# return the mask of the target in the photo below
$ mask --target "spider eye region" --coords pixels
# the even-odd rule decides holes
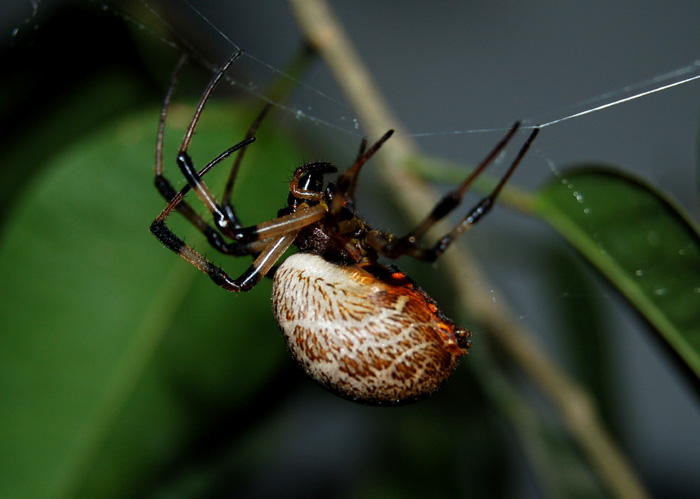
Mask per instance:
[[[326,162],[314,162],[305,164],[296,169],[295,176],[298,180],[298,188],[305,191],[317,192],[319,193],[323,191],[324,187],[323,178],[324,178],[324,174],[337,172],[337,168],[330,163]]]
[[[327,389],[347,399],[372,405],[388,405],[408,403],[427,397],[439,388],[452,374],[460,357],[466,354],[471,344],[468,339],[471,334],[465,329],[458,328],[439,311],[434,301],[396,269],[383,269],[380,276],[357,266],[336,265],[310,253],[299,253],[289,257],[276,271],[273,283],[273,310],[290,352],[299,365],[315,380]]]

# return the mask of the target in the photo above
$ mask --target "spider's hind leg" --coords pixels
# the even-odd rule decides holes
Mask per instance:
[[[490,211],[498,195],[515,170],[530,147],[539,131],[538,127],[534,128],[504,175],[494,189],[485,197],[480,200],[453,229],[441,238],[434,246],[426,248],[419,245],[418,241],[432,226],[445,217],[457,207],[473,182],[500,153],[508,144],[521,125],[517,122],[470,175],[466,178],[458,188],[446,194],[437,204],[429,215],[413,230],[403,237],[398,238],[390,234],[374,232],[368,235],[367,242],[381,254],[390,258],[397,258],[403,255],[407,255],[419,260],[431,262],[437,260],[455,239],[470,229],[485,215]]]

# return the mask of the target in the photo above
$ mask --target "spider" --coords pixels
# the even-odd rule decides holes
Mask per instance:
[[[231,292],[250,291],[265,275],[273,278],[272,309],[292,357],[314,380],[338,395],[357,402],[374,405],[409,403],[431,395],[451,376],[459,359],[471,348],[471,331],[457,326],[440,311],[435,301],[397,267],[379,264],[379,255],[393,260],[403,255],[434,263],[455,239],[479,221],[489,210],[539,131],[535,128],[493,191],[474,206],[452,230],[430,247],[420,246],[417,241],[438,221],[444,218],[458,206],[473,181],[504,149],[520,126],[517,122],[470,175],[456,189],[446,194],[419,225],[403,237],[371,228],[355,211],[354,193],[361,168],[393,133],[391,129],[371,146],[363,138],[355,162],[332,183],[324,184],[324,175],[338,172],[330,162],[311,162],[298,167],[291,179],[287,204],[274,219],[250,226],[242,224],[231,203],[231,193],[242,158],[270,105],[266,106],[250,127],[245,139],[220,154],[198,172],[187,152],[204,107],[229,67],[242,55],[238,50],[223,64],[204,91],[181,143],[176,161],[187,183],[178,193],[163,174],[163,138],[167,113],[185,57],[177,64],[161,110],[156,146],[155,185],[168,203],[151,225],[149,230],[167,247],[209,276],[219,286]],[[255,257],[251,266],[235,279],[189,246],[169,229],[165,222],[175,209],[202,233],[213,248],[226,255]],[[221,201],[216,200],[202,178],[208,171],[237,152]],[[213,224],[206,222],[183,197],[192,189],[213,217]],[[275,266],[287,249],[294,245],[299,251]]]

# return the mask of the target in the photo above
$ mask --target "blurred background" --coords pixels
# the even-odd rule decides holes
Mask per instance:
[[[269,310],[269,282],[245,296],[228,296],[151,240],[146,228],[163,204],[150,185],[159,105],[183,43],[193,52],[177,100],[192,105],[215,67],[239,46],[248,56],[233,68],[233,92],[238,101],[213,110],[193,146],[201,157],[212,157],[236,139],[268,87],[301,47],[300,34],[286,2],[120,2],[10,1],[0,23],[2,42],[3,185],[1,199],[4,282],[22,284],[0,290],[6,312],[2,371],[4,420],[24,423],[5,427],[3,437],[23,450],[3,455],[0,465],[19,485],[12,491],[55,495],[288,496],[490,496],[605,495],[604,490],[535,389],[494,354],[467,358],[445,390],[419,405],[393,409],[364,408],[332,397],[305,379],[289,361]],[[425,153],[467,165],[475,164],[516,118],[544,124],[700,73],[700,5],[695,2],[537,3],[518,3],[330,2],[390,105]],[[516,319],[537,334],[534,340],[594,394],[606,422],[653,496],[696,497],[700,494],[700,412],[697,388],[635,312],[541,222],[498,208],[465,241],[487,271],[494,300],[508,302]],[[697,226],[699,213],[697,166],[700,82],[696,81],[546,127],[512,182],[528,190],[559,180],[574,164],[602,163],[643,178],[674,199]],[[296,164],[322,158],[343,166],[352,159],[364,129],[321,61],[314,64],[285,109],[278,107],[265,128],[268,145],[247,159],[240,202],[248,221],[268,219],[285,201],[286,180]],[[535,414],[535,452],[498,408],[488,384],[474,368],[503,379],[525,402],[523,425]],[[405,228],[401,215],[385,201],[370,169],[360,190],[360,208],[378,227]],[[399,263],[440,300],[447,314],[465,322],[440,284],[440,266]],[[188,114],[175,108],[169,150],[174,151]],[[475,337],[489,337],[476,326]]]

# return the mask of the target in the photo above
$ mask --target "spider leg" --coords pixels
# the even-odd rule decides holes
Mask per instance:
[[[235,228],[224,226],[227,236],[234,240],[231,244],[221,240],[217,248],[226,254],[241,255],[250,254],[259,251],[259,242],[283,236],[291,232],[296,231],[319,220],[325,216],[328,209],[321,205],[305,208],[253,226]],[[151,232],[173,251],[178,252],[177,244],[167,244],[175,236],[167,227],[165,222],[170,215],[183,201],[184,194],[192,187],[198,193],[208,190],[201,180],[200,173],[196,171],[189,156],[185,153],[181,153],[178,157],[178,163],[188,181],[186,186],[174,196],[151,225]],[[252,139],[243,141],[220,155],[202,169],[202,174],[206,173],[216,164],[236,150],[250,143]],[[170,232],[169,236],[159,236]],[[221,208],[213,201],[217,209]]]
[[[174,93],[182,70],[187,60],[187,56],[183,55],[179,60],[171,76],[171,81],[166,94],[161,110],[156,142],[155,175],[157,179],[163,176],[163,141],[165,124],[172,97]]]
[[[360,161],[358,160],[363,156],[367,148],[368,140],[366,136],[362,138],[356,159],[356,161]]]
[[[480,219],[490,211],[498,195],[521,161],[539,132],[539,128],[534,128],[504,175],[489,195],[481,199],[452,230],[445,235],[431,249],[418,246],[417,241],[436,223],[445,217],[458,206],[470,186],[473,182],[506,146],[520,126],[518,121],[479,165],[463,182],[458,188],[450,192],[443,197],[428,216],[412,231],[403,237],[397,238],[390,234],[384,234],[374,231],[367,236],[368,243],[384,256],[395,258],[405,254],[424,261],[435,261],[457,237],[471,229]]]
[[[201,179],[211,169],[236,151],[240,151],[229,180],[232,185],[246,146],[256,140],[252,136],[270,107],[266,106],[251,126],[245,139],[222,153],[213,160],[199,172],[195,170],[192,160],[187,152],[193,135],[206,103],[232,63],[241,56],[242,52],[237,50],[224,64],[214,76],[204,91],[183,139],[176,161],[189,184],[178,193],[163,174],[163,142],[165,123],[168,111],[182,68],[186,61],[186,56],[181,57],[175,69],[162,107],[157,136],[156,151],[155,183],[158,190],[168,202],[168,206],[163,210],[158,220],[164,222],[174,207],[204,235],[213,247],[224,254],[241,255],[253,253],[255,249],[239,242],[228,243],[217,230],[204,220],[184,199],[184,195],[192,188],[212,214],[219,230],[232,239],[236,238],[230,229],[242,228],[232,207],[222,207]],[[252,237],[255,228],[243,228],[248,235],[239,237],[247,237],[248,243],[267,237]]]
[[[258,225],[244,228],[249,240],[239,244],[242,250],[241,254],[257,254],[256,259],[248,270],[237,279],[233,279],[220,268],[212,263],[188,245],[170,230],[165,221],[175,207],[178,199],[174,199],[161,213],[151,225],[150,230],[163,244],[206,274],[218,285],[230,291],[244,291],[253,287],[273,267],[276,262],[293,242],[302,228],[324,217],[326,213],[326,208],[321,206],[315,206],[308,209],[301,210]],[[177,196],[182,196],[182,190]]]
[[[180,195],[163,173],[163,148],[165,124],[170,104],[178,82],[180,74],[187,60],[187,56],[183,55],[178,62],[171,77],[171,82],[168,88],[161,110],[156,142],[155,175],[155,186],[169,204],[178,196],[178,200],[173,206],[204,235],[212,246],[219,251],[226,254],[248,254],[235,245],[227,244],[218,232],[212,227],[183,199],[184,194],[191,188],[187,185]],[[200,176],[204,175],[213,166],[239,148],[247,144],[237,144],[214,160],[200,172]]]
[[[357,183],[357,179],[359,175],[359,170],[350,184],[345,195],[346,198],[352,201],[353,205],[354,203],[355,191]],[[361,139],[361,141],[357,156],[356,157],[355,162],[359,162],[367,150],[368,140],[366,136]]]
[[[177,159],[178,165],[189,184],[207,207],[214,217],[217,227],[229,238],[240,244],[245,244],[260,240],[279,236],[296,229],[310,224],[324,217],[327,212],[326,208],[320,205],[315,206],[286,215],[277,218],[257,225],[245,227],[235,227],[230,224],[225,212],[205,185],[187,153],[180,152]],[[250,140],[241,143],[233,148],[246,145]]]
[[[186,215],[191,213],[193,217],[187,217],[207,238],[208,242],[216,249],[225,254],[240,256],[257,252],[255,246],[247,246],[235,241],[231,243],[226,242],[219,232],[218,232],[200,217],[184,200],[184,196],[192,187],[191,183],[186,184],[181,191],[177,192],[174,190],[167,180],[163,178],[167,184],[168,191],[161,191],[164,195],[169,200],[168,204],[156,221],[164,222],[174,209]],[[237,150],[245,146],[254,141],[254,138],[249,138],[230,148],[218,156],[199,172],[189,173],[196,181],[201,183],[201,177],[209,171],[217,164]]]
[[[180,74],[187,60],[187,56],[183,55],[179,60],[172,74],[171,79],[161,110],[156,142],[155,175],[155,185],[157,189],[166,200],[168,202],[172,201],[178,193],[163,173],[163,144],[165,124],[172,97],[175,91]],[[214,247],[218,247],[222,241],[219,234],[204,221],[186,202],[181,200],[175,207],[183,216],[200,230]]]
[[[243,53],[241,50],[237,50],[233,55],[229,57],[214,76],[203,93],[190,123],[187,129],[180,148],[180,152],[186,152],[188,149],[198,122],[201,116],[203,109],[210,98],[213,92],[218,85],[228,69],[237,59],[241,57]]]
[[[353,199],[357,179],[361,168],[379,149],[391,136],[395,130],[389,130],[376,142],[368,149],[366,149],[366,139],[362,140],[360,151],[353,165],[344,172],[337,180],[332,203],[329,211],[331,215],[337,215],[341,210],[347,198]]]
[[[150,230],[163,244],[206,274],[218,285],[227,290],[237,292],[251,289],[261,278],[267,274],[284,252],[291,245],[302,228],[319,220],[326,215],[328,209],[320,205],[297,211],[254,226],[237,228],[232,231],[233,243],[224,243],[218,248],[228,254],[240,255],[251,254],[256,255],[256,259],[246,272],[236,279],[231,278],[228,274],[205,258],[172,232],[165,221],[181,202],[184,195],[194,183],[196,192],[201,188],[200,174],[194,170],[191,160],[187,161],[189,157],[185,154],[181,165],[190,183],[177,193],[151,225]],[[250,139],[240,143],[219,156],[202,170],[203,174],[209,170],[210,166],[219,162],[237,149],[249,143]]]
[[[233,227],[241,227],[242,223],[238,217],[231,202],[234,184],[241,163],[247,147],[242,147],[239,151],[235,159],[226,184],[222,200],[222,207],[228,217],[233,223]],[[252,139],[264,118],[272,107],[272,103],[267,103],[253,122],[246,133],[245,139]]]
[[[230,219],[227,213],[216,200],[195,170],[191,159],[188,153],[189,146],[202,113],[213,92],[221,81],[229,67],[242,55],[242,51],[238,50],[225,62],[209,83],[202,95],[188,127],[182,141],[177,157],[177,163],[189,184],[195,191],[197,195],[214,217],[215,224],[226,236],[228,227],[238,225],[236,219]],[[211,163],[212,167],[224,158],[220,156]],[[239,148],[243,148],[247,143],[239,143]]]
[[[208,260],[178,237],[163,223],[158,224],[154,222],[150,229],[157,238],[187,261],[209,276],[217,285],[231,292],[247,291],[253,288],[270,270],[281,256],[291,245],[298,234],[298,230],[287,233],[279,237],[266,240],[264,246],[250,267],[237,278],[232,278],[222,269]]]
[[[237,151],[242,151],[255,140],[252,136],[269,108],[264,109],[249,129],[247,138],[220,154],[198,172],[187,151],[204,106],[229,66],[241,55],[237,51],[222,67],[209,84],[202,97],[186,132],[177,157],[177,163],[188,183],[178,193],[163,175],[163,141],[165,121],[180,72],[185,62],[185,57],[181,58],[175,69],[161,112],[156,144],[155,184],[168,203],[151,225],[150,230],[162,243],[211,277],[220,286],[231,291],[249,290],[265,275],[294,240],[300,229],[323,218],[327,208],[319,206],[301,210],[255,226],[241,227],[236,218],[231,218],[216,200],[202,180],[203,176],[219,163]],[[221,252],[238,256],[249,254],[257,256],[252,266],[239,278],[234,279],[189,246],[168,228],[166,221],[175,208],[179,211],[204,234],[212,245]],[[210,211],[223,235],[201,218],[184,200],[184,196],[192,188]],[[235,165],[230,179],[235,178],[241,154]],[[225,235],[234,241],[229,243],[224,240]]]
[[[201,175],[197,172],[188,151],[193,135],[202,113],[203,109],[228,69],[243,53],[239,50],[228,59],[210,81],[201,98],[186,132],[176,159],[178,166],[190,186],[213,216],[215,226],[227,237],[241,243],[246,243],[274,236],[266,234],[257,233],[261,226],[242,227],[232,210],[228,210],[219,203],[206,185],[201,179]],[[254,139],[250,137],[220,155],[201,171],[205,172],[237,149],[243,150]],[[266,107],[250,128],[256,130],[269,108]],[[238,159],[233,168],[230,180],[233,181],[237,172]],[[275,232],[273,228],[274,235],[281,235],[280,231]],[[289,230],[284,228],[283,232]]]

